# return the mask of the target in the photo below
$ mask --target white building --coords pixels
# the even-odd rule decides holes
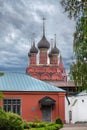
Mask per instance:
[[[70,123],[83,122],[87,122],[87,91],[84,91],[74,96],[70,97],[68,97],[68,101],[66,98],[65,101],[65,105],[66,103],[65,108],[65,115],[66,123]]]

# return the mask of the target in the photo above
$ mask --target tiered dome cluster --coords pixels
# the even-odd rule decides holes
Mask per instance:
[[[29,58],[29,65],[26,70],[26,73],[33,77],[34,77],[41,80],[50,81],[54,81],[59,80],[57,81],[65,80],[63,75],[65,75],[65,79],[66,77],[66,73],[62,62],[62,58],[59,59],[59,54],[60,52],[58,48],[57,49],[56,40],[56,33],[54,39],[54,43],[53,47],[51,46],[50,48],[50,42],[48,42],[47,38],[46,40],[45,31],[44,18],[43,20],[43,34],[41,39],[38,43],[36,48],[35,43],[35,41],[33,37],[33,42],[28,54]],[[37,58],[37,53],[38,55],[38,61]]]
[[[38,45],[38,48],[35,46],[35,42],[33,40],[33,44],[30,49],[28,55],[30,57],[32,53],[38,54],[36,53],[38,53],[38,49],[42,49],[42,48],[45,49],[49,49],[50,48],[50,44],[44,35],[43,35],[42,39],[39,41],[37,45]],[[56,41],[55,40],[55,44],[53,48],[51,48],[51,51],[49,53],[49,57],[52,57],[52,54],[59,54],[59,50],[56,45]]]
[[[45,19],[44,17],[43,20],[43,34],[42,39],[38,42],[37,46],[38,46],[38,49],[36,47],[35,46],[35,39],[33,42],[32,48],[31,46],[29,53],[28,54],[29,58],[33,52],[34,55],[35,54],[39,53],[38,52],[38,50],[39,48],[39,50],[42,49],[47,49],[47,51],[50,47],[50,44],[46,38],[45,35],[45,21],[44,23]],[[51,48],[51,50],[49,54],[49,57],[52,57],[53,54],[59,54],[59,50],[56,46],[56,33],[55,36],[55,44],[53,48]]]

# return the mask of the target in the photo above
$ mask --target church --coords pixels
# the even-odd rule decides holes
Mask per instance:
[[[1,102],[0,105],[4,110],[8,112],[9,111],[16,113],[22,116],[23,119],[29,121],[35,121],[33,120],[37,117],[39,121],[44,121],[49,122],[53,121],[58,117],[60,117],[65,123],[65,99],[66,91],[62,89],[51,84],[47,83],[49,81],[55,81],[57,80],[62,81],[66,80],[66,73],[62,63],[62,58],[60,55],[60,59],[58,62],[59,50],[56,44],[56,34],[55,37],[55,42],[53,46],[53,47],[50,48],[50,44],[47,40],[45,36],[45,24],[44,20],[46,19],[43,19],[43,34],[42,38],[38,44],[38,50],[35,45],[35,41],[33,39],[33,45],[32,45],[28,54],[30,61],[30,65],[27,67],[26,72],[27,73],[6,73],[6,72],[1,75],[0,78],[0,91],[3,93],[4,97]],[[37,64],[37,53],[39,53],[39,64]],[[49,59],[49,65],[48,62],[48,57]],[[50,49],[49,51],[48,53],[48,49]],[[43,82],[46,81],[48,81],[47,82]]]
[[[0,104],[0,105],[4,110],[8,112],[9,111],[16,113],[22,116],[23,119],[29,121],[34,121],[35,117],[37,117],[39,121],[44,121],[49,122],[53,121],[58,117],[59,117],[64,121],[62,122],[66,122],[65,111],[66,105],[65,107],[66,102],[65,101],[66,91],[64,90],[71,89],[71,90],[75,89],[75,86],[67,81],[67,76],[63,63],[62,58],[62,54],[61,56],[60,51],[57,46],[56,35],[55,33],[54,38],[54,40],[51,40],[51,43],[48,41],[45,35],[45,18],[43,18],[43,34],[41,39],[38,43],[36,47],[34,38],[30,49],[28,53],[29,59],[29,65],[26,69],[26,73],[22,74],[18,73],[3,73],[3,74],[0,78],[0,91],[4,94],[4,98]]]
[[[62,55],[61,57],[60,52],[57,46],[56,41],[56,33],[54,39],[54,43],[50,43],[54,45],[50,45],[50,44],[46,38],[45,33],[45,18],[43,18],[43,35],[41,39],[38,43],[38,45],[37,43],[38,49],[35,45],[35,41],[33,37],[33,43],[28,54],[29,58],[30,62],[29,60],[30,63],[26,70],[26,73],[33,77],[34,77],[41,80],[49,82],[52,81],[66,81],[67,79],[65,68],[64,68],[62,60]],[[39,57],[39,63],[37,63],[37,53]]]
[[[38,79],[49,83],[53,85],[61,88],[67,91],[68,92],[70,93],[68,94],[72,94],[74,93],[76,89],[75,88],[75,84],[74,86],[73,82],[67,82],[67,76],[66,71],[64,67],[62,59],[62,54],[61,56],[60,51],[57,46],[56,34],[54,35],[54,39],[55,40],[51,39],[51,43],[48,41],[45,35],[45,18],[43,18],[43,34],[41,39],[37,44],[37,48],[35,44],[35,39],[33,36],[33,41],[30,49],[28,53],[29,59],[29,65],[26,69],[26,73],[31,76]]]

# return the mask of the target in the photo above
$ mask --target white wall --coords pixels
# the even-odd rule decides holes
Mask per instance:
[[[68,123],[69,123],[69,107],[68,102],[65,96],[65,122]]]
[[[69,97],[70,105],[68,105],[66,98],[65,101],[65,115],[66,123],[71,123],[69,122],[73,123],[78,122],[82,122],[87,121],[87,95],[85,95],[83,96]],[[72,118],[70,121],[69,112],[70,110],[72,112],[72,116],[70,117]]]

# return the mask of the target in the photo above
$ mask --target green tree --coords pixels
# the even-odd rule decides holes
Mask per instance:
[[[0,108],[1,106],[2,100],[4,97],[3,93],[1,91],[0,94]],[[0,76],[1,76],[5,73],[0,72]]]
[[[78,20],[76,27],[76,32],[74,34],[74,40],[73,45],[75,54],[77,59],[83,60],[85,56],[86,59],[87,57],[87,22],[85,18],[83,17],[80,18],[82,19]]]
[[[87,90],[87,63],[79,61],[78,59],[75,64],[74,62],[71,66],[70,71],[71,76],[74,81],[75,85],[78,86],[79,90],[78,88],[79,91],[83,90]]]
[[[68,12],[68,17],[71,18],[73,17],[76,18],[80,17],[83,13],[84,15],[84,11],[87,15],[87,0],[61,0],[61,3],[65,10],[65,12]]]
[[[62,0],[62,2],[61,2],[64,8],[65,8],[65,12],[67,12],[69,17],[70,18],[74,17],[76,20],[76,30],[74,34],[73,46],[74,50],[73,48],[74,51],[76,62],[72,64],[70,68],[70,72],[71,76],[74,81],[76,85],[80,86],[79,88],[80,90],[84,90],[87,89],[87,60],[86,62],[87,58],[87,0]]]
[[[76,85],[80,86],[79,89],[82,90],[87,89],[87,23],[85,22],[85,18],[83,17],[82,16],[80,20],[78,20],[76,27],[76,32],[74,34],[74,43],[73,41],[75,55],[76,61],[76,63],[72,64],[70,71],[71,73],[69,74],[71,74]]]

